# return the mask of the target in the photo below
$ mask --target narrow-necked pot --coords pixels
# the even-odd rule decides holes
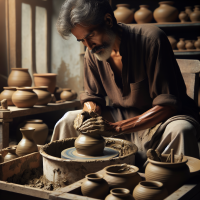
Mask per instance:
[[[60,94],[60,98],[63,100],[70,101],[70,100],[74,100],[75,99],[74,96],[75,98],[74,92],[73,94],[70,88],[63,88],[63,92]]]
[[[185,50],[185,39],[184,38],[180,38],[178,43],[177,44],[177,48],[180,50]]]
[[[15,91],[16,91],[16,87],[2,87],[4,88],[4,92],[3,90],[0,96],[0,100],[7,99],[7,105],[9,106],[13,106],[14,105],[12,101],[12,96]]]
[[[139,10],[135,12],[134,16],[135,20],[138,24],[147,23],[151,22],[153,18],[153,14],[151,10],[148,9],[149,6],[147,5],[140,5],[140,9]]]
[[[194,11],[190,14],[190,20],[193,22],[200,22],[200,5],[195,5]]]
[[[186,43],[185,47],[187,47],[185,48],[189,50],[190,49],[195,49],[194,45],[192,41],[193,40],[188,40]]]
[[[131,195],[129,190],[125,188],[115,188],[111,190],[109,195],[104,199],[106,200],[134,200],[133,196]]]
[[[185,11],[188,15],[189,17],[192,12],[192,7],[190,6],[186,6],[185,9]]]
[[[188,14],[184,11],[181,11],[179,15],[179,18],[182,23],[187,22],[189,18]]]
[[[37,95],[38,97],[38,102],[37,100],[36,105],[47,105],[51,100],[51,94],[48,90],[48,86],[41,86],[39,87],[34,87],[33,90]]]
[[[195,41],[194,46],[197,48],[195,49],[200,49],[200,36],[196,37],[199,39]]]
[[[4,162],[6,162],[10,160],[14,159],[18,157],[16,154],[16,148],[10,147],[6,148],[6,149],[8,152],[4,158]]]

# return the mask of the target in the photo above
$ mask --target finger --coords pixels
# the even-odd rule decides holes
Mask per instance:
[[[100,131],[104,131],[105,129],[103,125],[91,125],[86,127],[81,127],[77,130],[84,131],[97,129]]]
[[[91,118],[86,120],[81,124],[83,125],[89,123],[87,122],[92,122],[97,121],[96,118]]]
[[[104,126],[104,122],[102,120],[100,121],[88,121],[87,123],[83,123],[80,127],[82,128],[86,128],[93,125],[93,126],[98,125]]]

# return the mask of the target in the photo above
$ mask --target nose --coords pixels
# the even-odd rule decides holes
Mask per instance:
[[[85,39],[84,44],[89,50],[92,50],[95,46],[97,44],[93,43],[87,39]]]

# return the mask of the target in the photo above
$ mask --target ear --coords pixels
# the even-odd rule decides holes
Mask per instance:
[[[105,24],[111,28],[113,25],[113,21],[111,16],[108,12],[107,14],[105,14],[104,18]]]

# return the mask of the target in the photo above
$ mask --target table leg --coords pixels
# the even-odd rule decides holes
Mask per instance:
[[[0,119],[0,149],[1,149],[5,148],[9,146],[9,122],[13,120],[6,120]]]

